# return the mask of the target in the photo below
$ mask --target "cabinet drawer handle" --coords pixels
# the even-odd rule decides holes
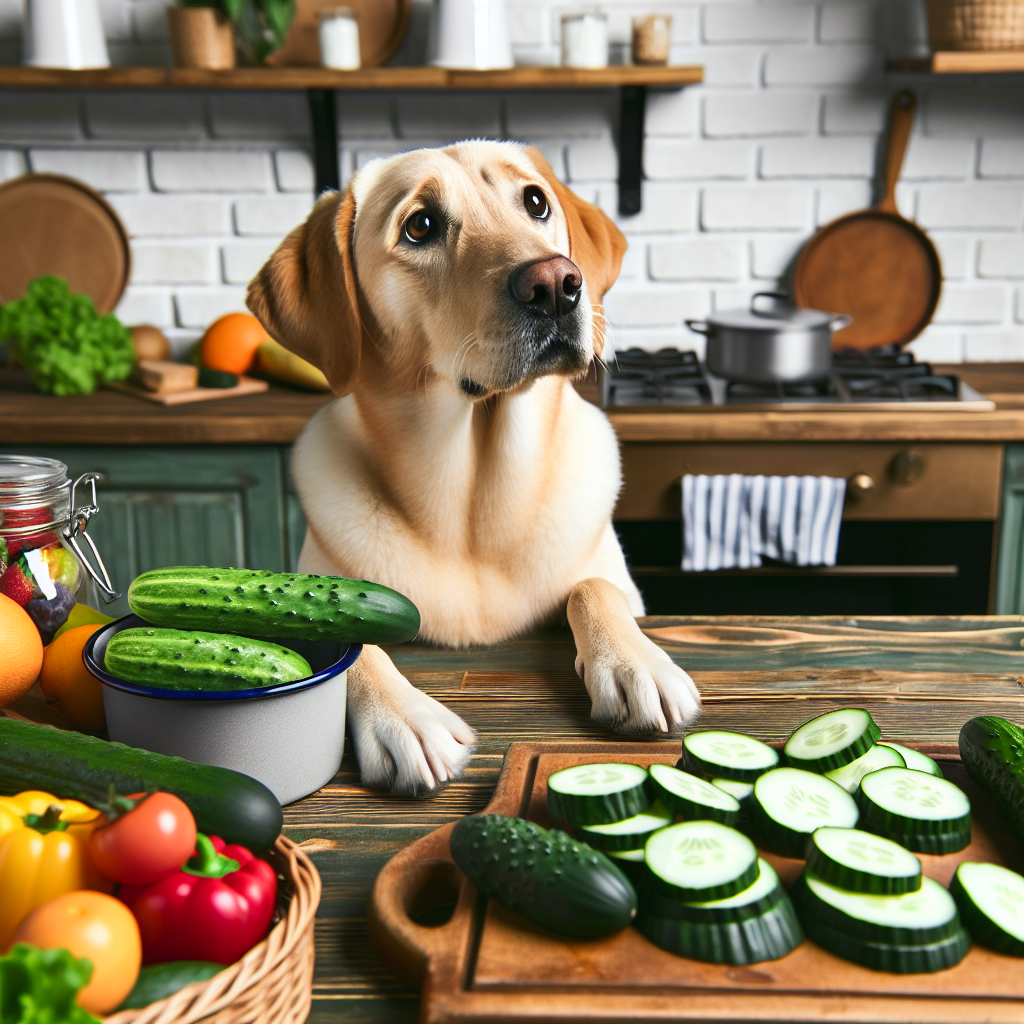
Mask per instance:
[[[875,486],[875,480],[868,474],[863,472],[852,475],[847,481],[847,488],[849,495],[855,499],[861,499],[874,492]]]

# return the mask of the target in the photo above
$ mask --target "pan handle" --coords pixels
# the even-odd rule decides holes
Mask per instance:
[[[688,319],[683,322],[691,331],[709,337],[711,333],[711,327],[706,321],[698,320],[692,320]]]
[[[893,101],[890,121],[885,164],[885,193],[877,209],[891,213],[898,213],[895,195],[896,186],[900,176],[907,146],[913,125],[916,108],[916,95],[908,88],[897,93]]]
[[[785,305],[788,309],[791,305],[790,296],[783,292],[779,292],[765,291],[756,293],[752,296],[750,304],[750,312],[755,315],[760,316],[772,316],[771,311],[757,308],[758,299],[768,299],[777,305]]]
[[[853,321],[853,317],[847,314],[832,314],[832,318],[829,327],[831,332],[837,332],[849,326]]]

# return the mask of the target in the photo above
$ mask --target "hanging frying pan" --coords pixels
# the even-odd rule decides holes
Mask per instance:
[[[796,305],[846,314],[853,318],[852,325],[833,336],[834,348],[865,350],[891,344],[902,345],[914,339],[932,318],[941,292],[941,264],[933,244],[922,230],[898,213],[894,194],[914,118],[916,99],[912,91],[903,90],[893,100],[885,165],[885,195],[877,206],[843,216],[822,228],[803,248],[795,269],[793,293]]]

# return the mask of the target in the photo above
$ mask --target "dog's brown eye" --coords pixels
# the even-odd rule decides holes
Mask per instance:
[[[536,219],[543,220],[549,216],[550,208],[547,199],[543,192],[537,186],[529,186],[524,190],[523,197],[525,207],[532,217]]]
[[[405,226],[406,237],[413,243],[420,244],[428,240],[433,236],[436,230],[436,220],[427,210],[419,210],[410,217]]]

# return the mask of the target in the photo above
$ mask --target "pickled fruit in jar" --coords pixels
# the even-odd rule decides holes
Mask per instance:
[[[54,583],[57,592],[56,597],[50,600],[43,598],[34,598],[27,603],[25,609],[36,624],[44,644],[48,645],[56,632],[67,620],[72,609],[76,603],[75,595],[61,582]]]

